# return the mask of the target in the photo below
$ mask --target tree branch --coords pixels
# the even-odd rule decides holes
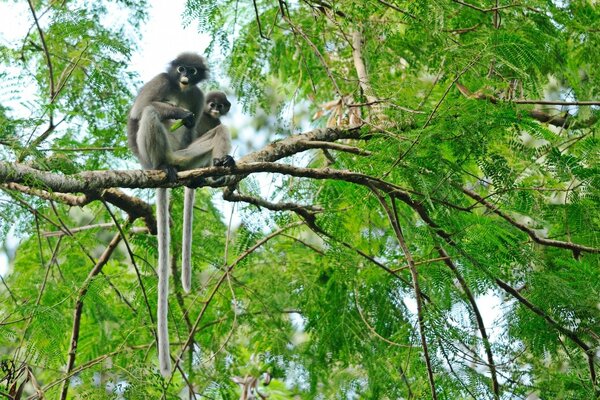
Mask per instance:
[[[418,278],[418,272],[412,254],[405,240],[399,221],[394,198],[390,197],[392,205],[392,210],[389,206],[386,201],[375,187],[370,187],[371,191],[376,197],[387,215],[394,232],[408,264],[411,275],[413,287],[415,293],[415,297],[417,310],[417,318],[420,338],[426,365],[429,383],[433,400],[437,400],[437,393],[432,365],[425,333],[425,326],[423,310],[423,301]]]
[[[93,279],[100,273],[121,240],[121,234],[117,233],[113,238],[110,243],[89,273],[86,279],[79,290],[73,315],[73,324],[71,334],[70,345],[68,353],[68,359],[65,371],[65,375],[69,375],[73,368],[75,362],[79,337],[80,327],[84,301],[85,296]],[[65,379],[62,386],[60,400],[66,400],[69,384],[69,379]]]
[[[490,342],[480,310],[474,297],[467,283],[448,253],[441,246],[437,246],[437,250],[441,258],[444,262],[454,274],[457,279],[467,298],[475,315],[475,317],[482,339],[492,380],[492,387],[495,399],[500,399],[500,386],[497,377],[497,371],[493,356]]]
[[[596,253],[600,253],[600,248],[595,248],[577,244],[575,243],[555,240],[539,237],[534,230],[519,222],[506,213],[500,210],[499,207],[491,203],[475,192],[464,187],[460,189],[467,195],[486,207],[487,209],[496,214],[520,230],[528,234],[533,241],[542,245],[566,249],[573,251],[577,255],[581,252]]]
[[[598,118],[594,116],[584,121],[578,121],[573,118],[571,114],[567,113],[563,113],[563,115],[554,115],[538,110],[529,110],[528,113],[530,117],[540,122],[545,123],[561,128],[586,128],[591,126],[597,122]],[[558,105],[572,105],[585,106],[600,105],[600,101],[587,101],[571,102],[557,101],[516,99],[518,100],[507,100],[508,103],[523,104]],[[471,92],[468,88],[456,81],[455,84],[461,94],[468,98],[479,100],[485,100],[495,104],[503,100],[491,94],[480,92],[482,91]]]

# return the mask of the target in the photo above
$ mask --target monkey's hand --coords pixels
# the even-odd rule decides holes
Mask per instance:
[[[172,124],[169,130],[170,132],[174,132],[178,129],[184,125],[182,120],[178,120],[178,121]]]
[[[181,120],[184,126],[188,128],[190,128],[194,127],[195,123],[195,118],[193,113],[189,112],[188,114],[184,116]]]
[[[213,161],[213,165],[215,166],[222,167],[226,167],[230,168],[235,166],[236,164],[234,159],[230,155],[226,155],[224,156],[219,158],[215,158]]]

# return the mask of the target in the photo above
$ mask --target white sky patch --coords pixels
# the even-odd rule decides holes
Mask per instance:
[[[8,271],[8,258],[6,254],[4,253],[0,253],[0,276],[4,276]]]
[[[146,82],[159,73],[164,71],[167,64],[183,52],[195,52],[203,54],[209,43],[210,39],[208,35],[198,33],[194,26],[184,27],[182,15],[184,10],[185,0],[175,0],[167,2],[152,2],[147,23],[141,30],[142,41],[138,44],[139,49],[132,57],[132,70],[138,72],[142,81]]]

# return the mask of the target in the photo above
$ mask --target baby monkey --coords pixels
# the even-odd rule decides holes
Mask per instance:
[[[209,165],[231,167],[235,166],[235,160],[228,154],[231,150],[231,136],[226,126],[221,124],[220,117],[225,115],[229,112],[231,105],[224,92],[216,91],[207,93],[205,106],[202,114],[194,129],[193,142],[186,148],[175,152],[175,157],[180,156],[184,159],[191,159],[190,154],[196,154],[192,161],[185,165],[186,169],[204,167]],[[191,252],[193,212],[195,193],[193,188],[186,187],[184,193],[184,208],[182,242],[182,270],[181,274],[182,286],[187,293],[191,290]],[[227,178],[219,178],[212,180],[216,183],[220,183]]]

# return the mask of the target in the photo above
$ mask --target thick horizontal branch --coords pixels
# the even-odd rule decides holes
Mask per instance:
[[[192,184],[198,186],[209,185],[202,178],[235,174],[238,181],[253,172],[260,172],[260,165],[250,166],[244,164],[275,161],[312,148],[330,146],[336,150],[361,152],[356,148],[332,142],[341,139],[361,139],[361,129],[327,129],[317,129],[301,134],[295,135],[279,141],[271,143],[263,148],[238,160],[238,168],[234,171],[224,168],[206,168],[190,171],[180,172],[178,181],[168,184],[165,172],[136,170],[124,171],[89,171],[68,175],[38,170],[26,165],[15,163],[0,162],[0,188],[32,195],[46,200],[55,201],[72,206],[82,207],[93,201],[102,199],[125,211],[131,221],[142,217],[150,231],[155,233],[156,225],[151,205],[135,197],[127,195],[117,188],[143,188],[172,187]]]
[[[57,201],[70,206],[81,207],[85,206],[93,201],[101,199],[119,208],[128,214],[130,221],[140,218],[144,219],[145,223],[151,232],[156,232],[156,223],[152,208],[149,204],[136,197],[131,196],[116,188],[109,188],[105,190],[91,190],[84,194],[80,195],[57,192],[59,191],[39,189],[13,182],[0,184],[0,187],[38,197],[45,200]],[[59,180],[65,177],[59,174],[55,174],[48,179],[53,180]],[[15,169],[20,169],[23,165],[15,164],[11,164]],[[23,173],[29,173],[31,169],[26,169]],[[41,171],[33,170],[37,173],[41,173]],[[1,175],[0,180],[5,180]],[[0,162],[0,170],[2,165]]]
[[[0,182],[20,184],[32,188],[44,190],[50,196],[54,196],[58,193],[77,193],[92,194],[103,189],[118,187],[125,188],[142,188],[175,187],[186,185],[198,185],[200,178],[222,176],[231,174],[243,176],[255,172],[270,172],[260,170],[262,162],[275,161],[314,147],[311,143],[333,142],[339,139],[360,138],[360,131],[356,129],[343,130],[331,129],[317,129],[304,134],[295,135],[280,141],[271,143],[260,150],[250,154],[238,160],[238,166],[233,170],[222,167],[212,167],[180,172],[176,182],[168,182],[165,172],[156,170],[125,170],[85,171],[77,174],[67,175],[39,170],[23,164],[5,162],[0,164]],[[73,198],[73,202],[85,200]],[[258,165],[251,164],[259,161]]]

